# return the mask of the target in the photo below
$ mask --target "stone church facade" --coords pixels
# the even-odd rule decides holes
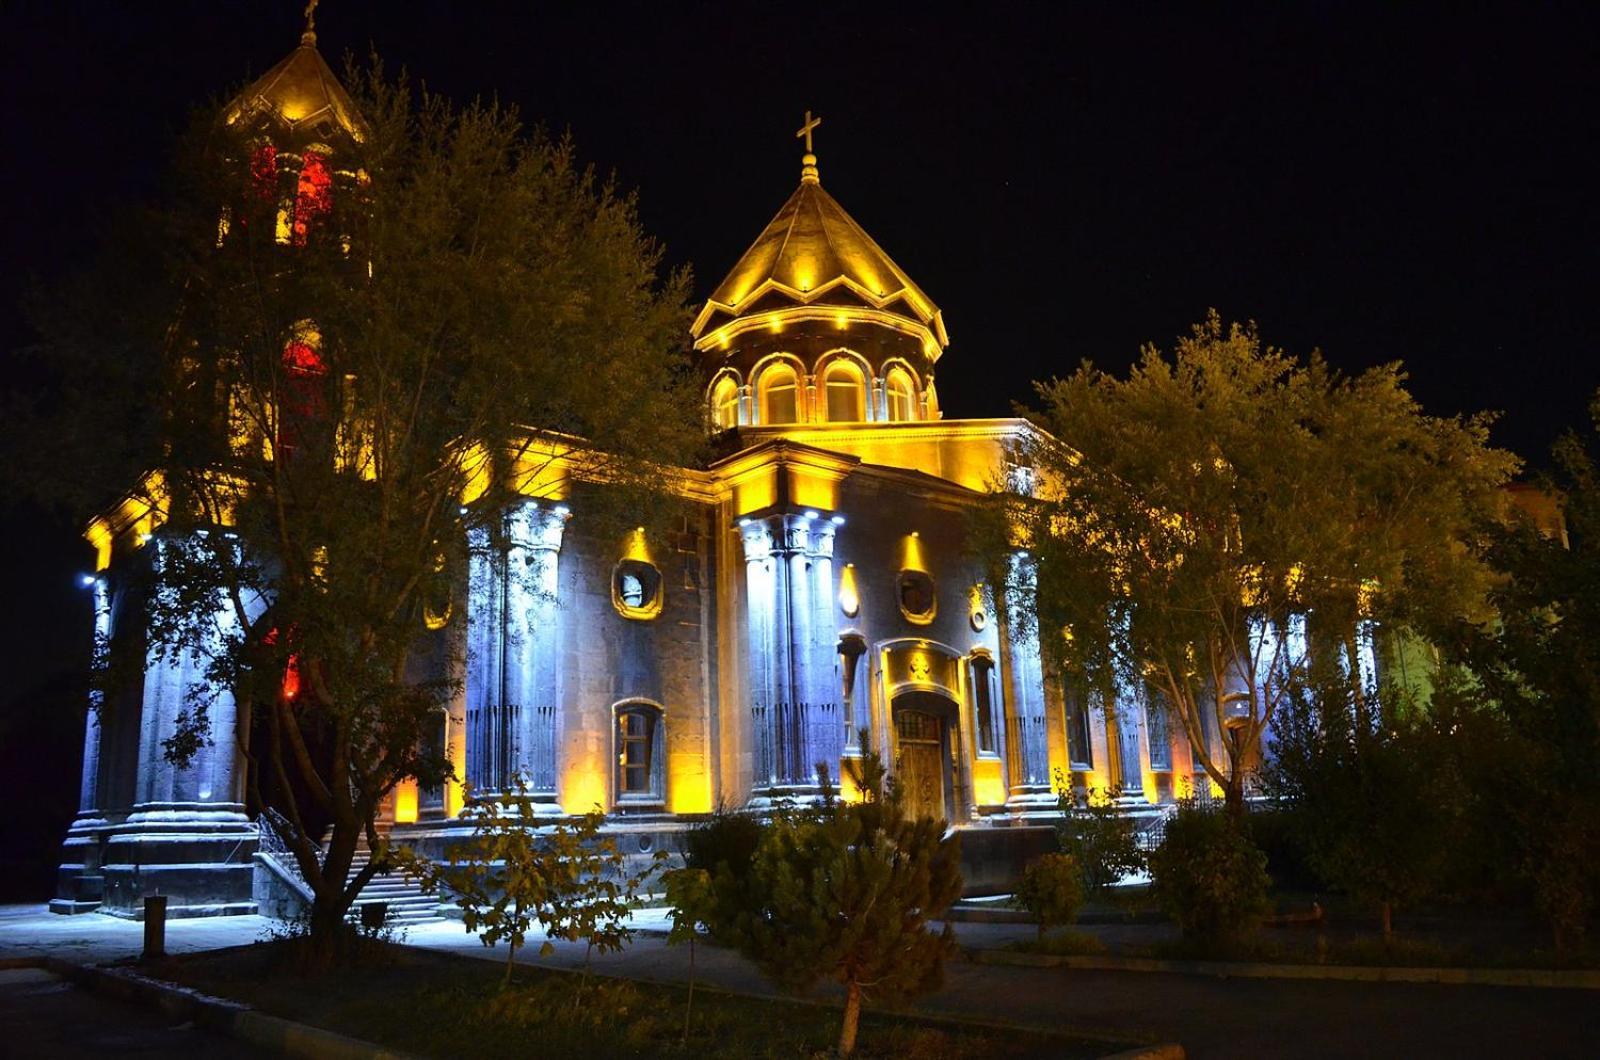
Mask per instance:
[[[949,339],[939,308],[823,187],[808,123],[799,186],[703,305],[691,332],[704,372],[706,415],[719,457],[678,477],[691,513],[672,534],[637,531],[618,541],[580,531],[587,484],[525,500],[502,513],[505,533],[469,540],[464,687],[438,733],[462,782],[492,792],[523,776],[541,812],[558,816],[602,807],[612,827],[643,852],[718,807],[764,808],[817,794],[817,762],[839,778],[843,761],[874,748],[891,764],[913,805],[979,837],[1054,813],[1058,777],[1085,788],[1120,789],[1131,810],[1169,802],[1199,779],[1179,727],[1147,712],[1143,700],[1076,708],[1045,675],[1035,637],[1008,627],[979,561],[967,552],[967,514],[1010,473],[1007,453],[1032,430],[1022,419],[946,419],[935,382]],[[56,910],[137,913],[143,894],[166,893],[174,916],[254,911],[260,827],[244,803],[243,765],[230,739],[218,738],[182,770],[165,763],[162,745],[204,660],[185,657],[150,662],[142,682],[89,716],[79,814],[65,843]],[[299,48],[241,95],[237,108],[278,122],[281,160],[311,159],[305,137],[331,142],[360,118],[307,35]],[[101,562],[91,581],[99,635],[139,618],[118,592],[118,567],[161,545],[158,515],[124,505],[89,528]],[[384,810],[392,835],[430,849],[460,835],[461,782],[429,791],[402,784]],[[225,691],[211,708],[217,732],[228,732],[234,705]]]

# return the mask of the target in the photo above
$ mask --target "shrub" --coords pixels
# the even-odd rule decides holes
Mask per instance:
[[[1225,813],[1185,801],[1167,822],[1165,840],[1148,858],[1154,894],[1164,911],[1178,924],[1186,940],[1208,946],[1231,941],[1267,911],[1270,881],[1265,868],[1266,858]]]
[[[1045,854],[1027,865],[1014,897],[1017,903],[1035,916],[1041,941],[1050,928],[1070,923],[1075,919],[1084,899],[1084,891],[1081,868],[1071,856],[1063,854]]]
[[[763,836],[764,824],[751,814],[719,808],[708,820],[691,828],[684,836],[685,867],[713,873],[724,863],[732,866],[749,865]]]
[[[1328,889],[1328,882],[1312,867],[1305,835],[1305,824],[1292,809],[1261,809],[1252,811],[1246,819],[1250,841],[1265,855],[1268,875],[1277,887],[1305,891],[1320,892]]]
[[[940,916],[960,894],[959,837],[948,835],[944,820],[909,819],[878,755],[869,751],[862,761],[846,766],[861,802],[848,802],[827,797],[816,810],[777,815],[764,832],[753,859],[744,863],[721,862],[712,884],[721,894],[742,886],[750,903],[734,917],[724,919],[728,906],[720,898],[713,903],[711,926],[776,984],[800,991],[827,977],[845,986],[846,1003],[837,1050],[842,1057],[853,1053],[863,999],[892,1002],[937,988],[955,940],[948,926],[940,934],[928,930],[927,920]]]
[[[599,811],[538,826],[523,776],[516,775],[512,792],[488,799],[470,799],[459,818],[474,827],[469,841],[451,850],[448,864],[439,864],[405,849],[398,854],[403,869],[420,880],[426,893],[451,892],[464,915],[465,927],[489,947],[506,940],[509,950],[501,989],[509,984],[516,953],[536,924],[546,931],[540,954],[553,951],[551,940],[581,941],[603,953],[621,950],[632,938],[631,905],[644,879],[623,874],[624,859],[612,837],[600,834],[605,818]]]
[[[1107,946],[1098,937],[1081,931],[1065,930],[1043,938],[1013,943],[1009,948],[1022,952],[1054,956],[1099,956],[1107,953]]]
[[[748,870],[769,826],[753,815],[719,808],[709,820],[690,829],[684,837],[685,868],[706,872],[710,880],[710,892],[702,898],[704,915],[701,919],[713,939],[724,940],[725,927],[749,912],[757,902]]]
[[[1115,803],[1118,791],[1091,789],[1081,802],[1061,771],[1056,770],[1056,781],[1058,805],[1063,815],[1063,821],[1057,828],[1058,842],[1062,853],[1070,856],[1080,872],[1085,890],[1091,895],[1099,896],[1121,879],[1145,868],[1145,856],[1138,844],[1132,819],[1118,810]]]

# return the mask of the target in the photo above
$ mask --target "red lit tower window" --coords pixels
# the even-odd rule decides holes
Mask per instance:
[[[293,229],[293,241],[296,246],[304,245],[312,224],[330,212],[332,204],[332,174],[328,167],[326,156],[318,152],[309,150],[304,153],[297,185]]]

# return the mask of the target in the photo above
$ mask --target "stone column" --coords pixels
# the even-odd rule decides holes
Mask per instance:
[[[1006,737],[1009,765],[1010,792],[1006,804],[1015,814],[1028,815],[1056,811],[1049,772],[1047,706],[1039,641],[1036,628],[1022,629],[1012,617],[1006,621],[1006,655],[1010,692],[1006,697]],[[1009,591],[1025,599],[1035,591],[1035,574],[1031,559],[1024,552],[1012,555]],[[1009,615],[1017,613],[1019,600],[1007,609]]]
[[[466,712],[465,784],[475,793],[499,792],[507,779],[509,738],[504,710],[503,663],[504,648],[505,556],[494,528],[479,525],[468,529],[467,655],[464,693]]]
[[[775,741],[777,706],[779,693],[775,667],[776,643],[775,628],[777,565],[772,534],[766,521],[741,520],[741,544],[746,566],[746,601],[747,649],[753,800],[761,799],[779,781]]]
[[[91,690],[84,744],[79,811],[73,828],[103,824],[100,806],[101,743],[103,734],[101,714],[104,706],[103,691]],[[111,611],[110,590],[105,576],[94,577],[92,585],[94,614],[93,618],[95,666],[102,666],[109,650],[111,631]]]
[[[558,561],[567,514],[565,507],[544,508],[530,501],[517,504],[507,513],[506,604],[504,643],[504,703],[512,715],[510,764],[512,772],[524,776],[537,813],[559,814],[557,752],[559,740],[558,650],[559,646]]]
[[[63,843],[62,859],[58,869],[57,895],[49,904],[50,911],[65,914],[91,911],[99,907],[104,894],[100,845],[106,822],[101,805],[105,793],[101,787],[104,695],[99,689],[91,690],[85,731],[78,812]],[[111,631],[110,591],[105,575],[92,579],[95,667],[103,666],[109,647]]]
[[[755,424],[755,415],[752,388],[749,383],[738,385],[738,422],[741,426]]]
[[[169,915],[255,912],[250,887],[256,830],[244,812],[236,704],[232,688],[206,688],[209,739],[182,768],[167,761],[165,744],[180,728],[180,715],[195,708],[192,693],[208,685],[207,666],[239,632],[239,615],[220,593],[198,644],[167,650],[150,649],[145,668],[134,805],[127,821],[113,830],[106,851],[107,910],[137,916],[144,894],[167,894]],[[158,593],[164,551],[177,545],[158,537],[151,545]],[[251,601],[245,619],[252,622],[265,610],[265,600]]]
[[[814,767],[817,762],[826,763],[836,785],[840,758],[848,738],[843,726],[842,688],[838,668],[837,644],[838,636],[834,602],[833,555],[837,525],[828,518],[813,521],[808,554],[811,610],[807,624],[810,634],[807,648],[810,659],[809,676],[806,699],[812,706],[808,737],[809,763]]]

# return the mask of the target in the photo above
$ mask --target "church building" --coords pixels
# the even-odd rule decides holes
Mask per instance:
[[[1044,671],[1035,635],[1010,628],[966,542],[969,511],[1019,473],[1007,457],[1035,429],[1021,419],[947,419],[936,380],[951,340],[938,305],[826,189],[807,113],[797,185],[699,309],[690,336],[703,372],[705,415],[717,455],[706,466],[680,469],[692,515],[670,536],[639,530],[620,541],[580,532],[584,489],[530,497],[502,512],[505,533],[472,539],[465,599],[466,674],[438,734],[460,779],[434,791],[402,784],[384,810],[392,836],[429,850],[459,835],[463,789],[502,791],[521,775],[541,812],[554,816],[603,808],[626,853],[649,852],[718,807],[760,809],[818,794],[817,762],[839,778],[842,763],[872,747],[890,764],[913,808],[971,832],[968,860],[985,856],[985,836],[1055,817],[1057,781],[1120,793],[1131,812],[1174,800],[1200,781],[1181,732],[1142,701],[1074,706]],[[172,916],[254,912],[278,867],[263,814],[245,804],[242,763],[231,739],[220,736],[180,770],[162,755],[202,659],[151,659],[139,688],[90,714],[84,749],[80,812],[66,840],[55,909],[137,915],[144,894],[168,894]],[[279,165],[300,190],[333,179],[341,137],[360,136],[361,118],[307,34],[296,50],[242,93],[230,113],[272,130]],[[160,513],[124,503],[88,528],[100,562],[89,582],[100,636],[138,612],[117,606],[118,569],[161,543]],[[233,721],[231,694],[221,691],[211,710],[219,734]]]

